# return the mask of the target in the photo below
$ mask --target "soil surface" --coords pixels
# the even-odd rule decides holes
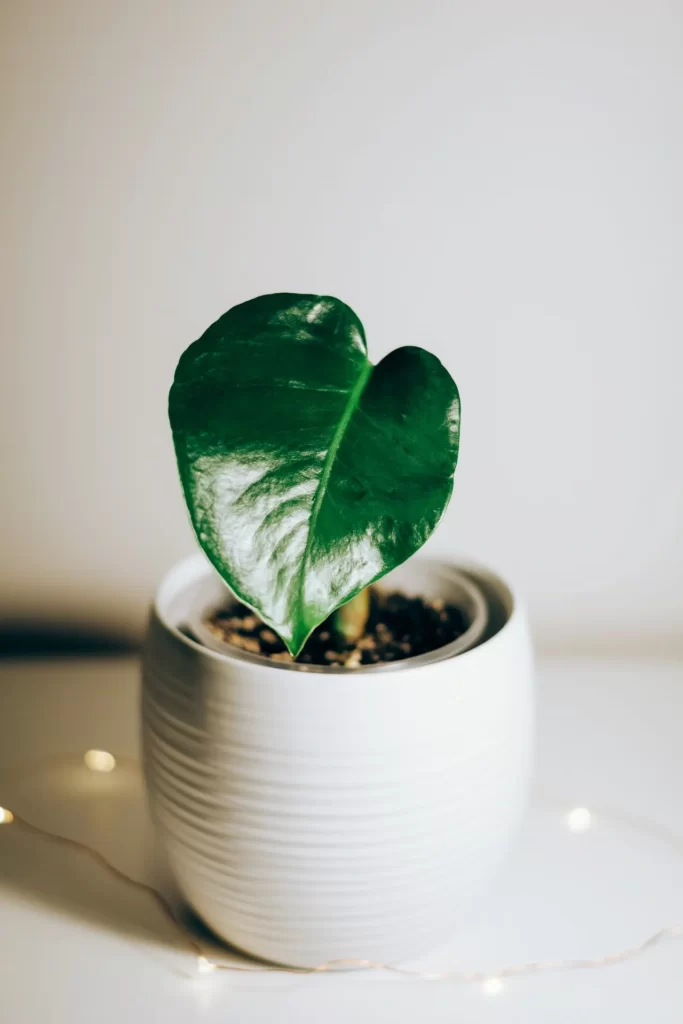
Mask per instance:
[[[356,644],[349,643],[334,629],[331,617],[315,629],[296,661],[302,663],[328,666],[335,665],[351,668],[406,659],[437,649],[455,640],[466,631],[468,623],[459,607],[441,601],[407,597],[399,592],[387,592],[375,587],[370,589],[371,607],[365,634]],[[216,637],[247,651],[265,656],[280,662],[289,662],[293,660],[280,639],[255,613],[243,605],[236,603],[217,612],[205,623]]]

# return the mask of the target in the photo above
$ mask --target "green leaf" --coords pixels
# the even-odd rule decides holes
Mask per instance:
[[[431,535],[449,500],[458,453],[460,406],[456,384],[436,357],[414,346],[395,349],[376,366],[369,363],[363,326],[350,308],[333,297],[275,293],[233,307],[181,356],[170,395],[169,411],[181,480],[198,541],[234,594],[258,612],[296,655],[313,629],[335,609],[413,554]]]

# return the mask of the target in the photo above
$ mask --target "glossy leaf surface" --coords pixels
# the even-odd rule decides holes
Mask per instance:
[[[181,356],[170,395],[169,410],[181,481],[199,543],[231,589],[277,631],[294,655],[299,652],[311,631],[335,609],[414,553],[432,533],[449,499],[458,451],[460,407],[456,384],[436,357],[415,346],[395,349],[376,366],[369,363],[363,326],[350,308],[333,297],[277,293],[260,297],[231,309]]]

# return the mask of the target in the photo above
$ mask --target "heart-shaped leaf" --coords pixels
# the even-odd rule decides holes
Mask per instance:
[[[206,554],[235,594],[259,613],[296,655],[313,629],[335,609],[413,554],[431,534],[449,501],[458,451],[460,406],[456,384],[436,357],[417,347],[397,348],[374,367],[368,360],[363,326],[350,308],[335,298],[314,295],[278,294],[256,298],[230,310],[181,356],[170,395],[169,410],[181,480],[196,534]]]

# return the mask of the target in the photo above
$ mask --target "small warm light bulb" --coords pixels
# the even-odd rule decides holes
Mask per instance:
[[[216,965],[202,955],[197,958],[197,969],[199,974],[209,974],[216,970]]]
[[[84,756],[84,760],[85,764],[91,771],[105,773],[111,772],[116,766],[116,761],[113,755],[107,751],[91,749],[86,752]]]
[[[592,816],[590,811],[584,807],[578,807],[571,810],[566,816],[566,825],[571,832],[578,833],[586,831],[592,826]]]
[[[503,988],[503,981],[498,977],[490,977],[483,980],[481,987],[484,994],[488,996],[494,996],[499,994]]]
[[[0,807],[0,824],[10,824],[14,821],[14,816],[12,812],[8,809]]]

